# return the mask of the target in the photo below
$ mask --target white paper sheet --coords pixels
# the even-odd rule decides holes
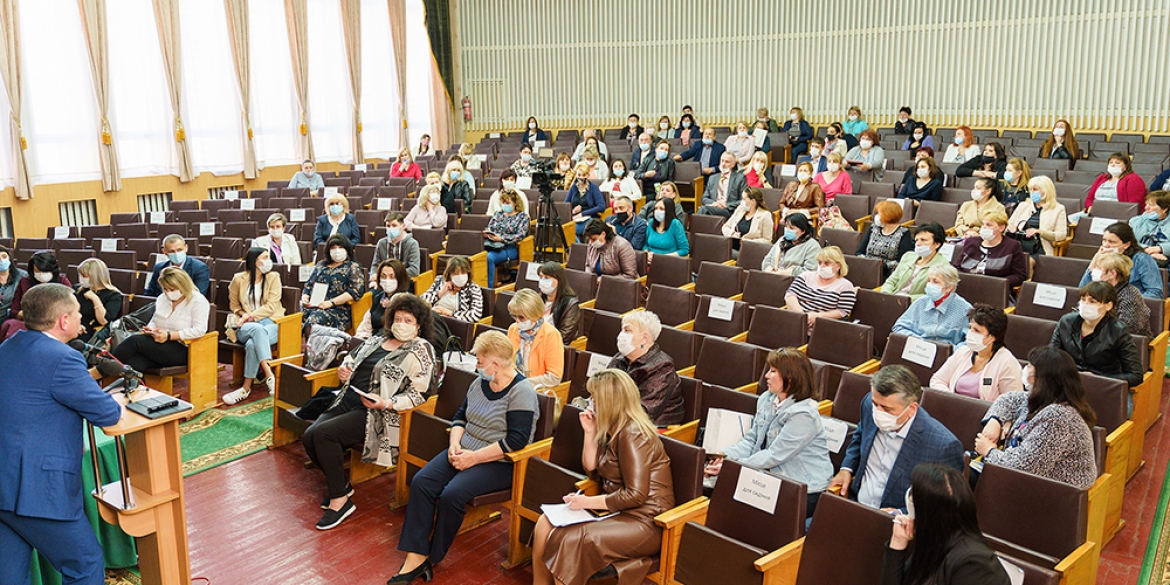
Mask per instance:
[[[199,231],[198,233],[200,237],[207,236],[215,236],[216,232],[216,224],[213,222],[201,222],[199,225]]]
[[[310,297],[310,305],[316,307],[326,300],[326,296],[328,291],[328,284],[319,282],[313,285]]]
[[[932,367],[937,353],[937,346],[931,343],[916,337],[907,337],[905,345],[901,356],[903,360],[928,368]]]
[[[1058,309],[1063,309],[1066,301],[1066,291],[1065,287],[1048,284],[1037,283],[1033,299],[1033,303],[1037,305]]]
[[[289,218],[290,222],[304,222],[306,218],[306,209],[290,209],[289,215],[290,214]]]
[[[591,378],[599,371],[607,368],[611,358],[601,354],[592,354],[587,369],[587,378]]]
[[[848,424],[843,421],[829,417],[821,417],[823,426],[826,432],[826,438],[829,451],[835,453],[839,453],[844,446],[846,436],[848,432]]]
[[[113,238],[104,238],[100,240],[100,252],[111,252],[117,250],[117,239]]]
[[[222,198],[226,200],[235,200],[239,199],[239,190],[228,190],[222,192]]]
[[[719,297],[713,297],[710,302],[708,318],[724,321],[731,321],[735,306],[733,301]]]
[[[705,429],[702,447],[708,453],[724,453],[728,447],[742,439],[750,427],[753,415],[725,409],[714,408],[708,410],[707,423]]]
[[[65,239],[70,237],[70,226],[56,226],[54,228],[53,239]]]
[[[541,510],[550,523],[555,527],[561,527],[576,524],[590,522],[594,522],[617,515],[617,512],[603,517],[598,517],[586,510],[571,510],[567,504],[541,504]]]
[[[747,467],[741,467],[733,499],[769,514],[773,514],[777,505],[779,492],[782,482],[778,477]]]
[[[244,198],[246,199],[240,199],[240,209],[250,211],[256,209],[256,199]]]

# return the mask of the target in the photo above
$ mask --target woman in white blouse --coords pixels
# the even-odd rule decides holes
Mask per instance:
[[[725,142],[725,146],[728,152],[734,155],[738,165],[741,170],[746,167],[755,151],[755,142],[750,133],[747,125],[743,122],[738,122],[735,127],[736,133],[728,138]]]
[[[286,217],[281,213],[273,213],[268,217],[267,224],[268,233],[253,240],[250,246],[267,249],[274,264],[283,264],[295,266],[303,264],[299,247],[294,237],[285,231],[288,222]]]
[[[442,229],[446,227],[448,218],[447,210],[440,204],[441,188],[436,185],[426,185],[420,190],[417,203],[404,220],[404,227],[409,232],[416,228],[425,229]]]
[[[613,162],[610,171],[610,178],[599,187],[601,191],[608,194],[608,198],[612,200],[619,196],[624,196],[634,201],[640,200],[643,196],[640,185],[626,169],[626,162],[617,157]]]
[[[192,280],[180,267],[171,266],[162,270],[157,280],[164,294],[156,299],[154,316],[139,334],[131,336],[117,346],[113,353],[122,362],[141,372],[157,368],[187,365],[188,351],[183,341],[198,339],[207,333],[210,307],[208,300],[197,290]]]
[[[976,157],[981,156],[983,150],[977,144],[973,133],[969,127],[965,126],[961,126],[956,129],[953,141],[946,149],[942,162],[945,163],[963,163]]]

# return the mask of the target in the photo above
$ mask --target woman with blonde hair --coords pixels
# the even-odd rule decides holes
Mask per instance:
[[[442,189],[439,185],[425,185],[420,189],[417,202],[404,220],[404,229],[409,232],[416,228],[423,229],[446,229],[448,218],[448,211],[441,205]]]
[[[1003,203],[1008,214],[1013,214],[1016,206],[1029,197],[1030,188],[1029,183],[1032,177],[1031,170],[1027,162],[1019,158],[1009,158],[1002,177],[1002,183],[1004,196]]]
[[[948,145],[942,161],[944,163],[963,163],[981,156],[982,149],[976,144],[974,134],[968,126],[961,126],[956,129],[952,144]]]
[[[642,583],[649,564],[626,564],[619,561],[655,555],[661,547],[661,528],[655,524],[654,517],[674,506],[673,487],[669,460],[655,427],[642,406],[636,385],[628,375],[618,370],[607,369],[596,373],[586,384],[594,406],[579,415],[584,435],[582,465],[589,474],[601,478],[603,494],[594,496],[571,494],[564,496],[565,503],[573,510],[587,509],[621,513],[600,522],[591,522],[555,527],[543,515],[537,523],[533,540],[534,584],[551,585],[555,582],[574,585],[582,584],[591,576],[610,565],[620,566],[617,577],[621,583]]]
[[[508,305],[508,309],[514,321],[508,330],[508,337],[516,354],[516,365],[521,374],[528,378],[535,388],[552,387],[560,383],[564,369],[564,346],[560,333],[546,314],[544,301],[537,292],[530,289],[522,289],[516,293]]]
[[[787,184],[781,197],[780,216],[786,217],[793,212],[799,212],[815,218],[826,205],[826,197],[819,183],[813,180],[813,165],[807,161],[797,165],[797,180]]]
[[[362,243],[361,229],[354,216],[350,211],[348,199],[343,193],[336,193],[325,197],[325,212],[318,219],[313,240],[314,249],[324,243],[333,235],[344,235],[352,244],[357,245]]]
[[[465,161],[464,165],[466,169],[477,169],[481,168],[481,162],[475,153],[475,149],[473,145],[469,143],[462,143],[458,151],[459,157]]]
[[[187,273],[177,266],[170,266],[163,269],[157,279],[164,294],[156,299],[154,315],[149,323],[141,330],[141,334],[133,335],[117,345],[113,353],[118,360],[140,372],[163,367],[188,365],[188,350],[183,341],[198,339],[207,333],[210,308],[209,302],[199,291]]]
[[[561,189],[569,189],[574,183],[576,177],[571,156],[565,152],[557,153],[556,160],[556,166],[553,172],[562,174],[563,178],[559,181],[553,181],[554,185]]]
[[[588,171],[588,178],[592,181],[605,182],[609,177],[609,171],[606,164],[602,159],[598,148],[595,145],[586,147],[581,160],[578,164],[579,169],[581,164],[585,164]]]
[[[852,195],[852,180],[850,174],[844,170],[844,156],[835,152],[826,155],[827,161],[826,170],[817,174],[814,178],[815,183],[820,187],[824,195],[826,204],[831,205],[838,194]]]
[[[754,140],[751,136],[747,124],[743,122],[737,122],[735,126],[735,134],[731,135],[725,142],[726,151],[734,155],[738,165],[741,169],[747,165],[755,151],[755,145]]]
[[[589,180],[589,166],[583,162],[575,167],[574,179],[568,190],[565,202],[570,204],[573,219],[584,217],[598,219],[606,209],[606,201],[599,188]],[[579,241],[583,241],[582,234],[589,220],[576,221],[576,233]]]
[[[471,203],[474,195],[463,176],[467,172],[459,161],[450,161],[446,166],[442,175],[441,202],[443,206],[449,214],[458,214],[461,209],[465,212],[469,212]]]
[[[399,153],[397,161],[391,166],[390,177],[406,177],[415,179],[416,182],[421,182],[423,178],[421,168],[414,160],[409,148],[402,148]]]
[[[78,338],[87,343],[91,343],[98,331],[120,316],[123,294],[111,283],[108,267],[103,261],[97,258],[90,258],[83,261],[77,268],[79,280],[76,289],[76,297],[80,307],[82,331]]]
[[[757,151],[752,157],[750,163],[749,168],[745,174],[745,179],[749,187],[773,189],[772,178],[772,174],[768,167],[768,157],[766,153],[762,151]]]
[[[1068,159],[1070,170],[1074,167],[1075,161],[1081,159],[1081,153],[1071,125],[1066,119],[1060,119],[1055,123],[1052,131],[1041,146],[1039,153],[1039,158],[1060,159]]]
[[[816,271],[806,271],[796,277],[785,294],[786,309],[808,313],[810,331],[817,318],[844,319],[849,318],[856,300],[856,288],[846,277],[848,268],[841,250],[835,246],[830,246],[823,249],[816,255],[817,265]]]
[[[677,132],[672,129],[673,128],[670,117],[666,115],[664,115],[659,118],[657,131],[655,134],[656,137],[663,140],[669,139],[677,137]]]
[[[1028,196],[1020,199],[1008,223],[1008,231],[1015,238],[1020,240],[1025,253],[1035,256],[1041,254],[1054,255],[1054,242],[1065,239],[1068,234],[1067,212],[1064,206],[1057,201],[1055,187],[1051,179],[1045,176],[1037,176],[1027,180]]]
[[[869,127],[859,106],[854,105],[849,108],[846,120],[840,123],[845,134],[857,136],[862,132],[868,129]]]

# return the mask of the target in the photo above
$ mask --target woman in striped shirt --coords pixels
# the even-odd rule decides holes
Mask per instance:
[[[855,286],[844,276],[849,272],[842,253],[839,247],[831,246],[820,251],[816,257],[818,264],[818,270],[805,272],[795,278],[785,295],[786,309],[808,313],[810,330],[816,318],[845,319],[850,315],[856,300]]]

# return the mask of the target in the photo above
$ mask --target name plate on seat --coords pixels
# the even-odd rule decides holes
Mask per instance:
[[[305,221],[306,215],[306,209],[289,209],[289,218],[290,222],[301,222]]]
[[[1101,235],[1105,233],[1105,229],[1119,220],[1108,218],[1098,218],[1094,217],[1090,226],[1089,232],[1093,235]]]
[[[592,378],[597,372],[607,368],[611,358],[608,356],[600,354],[592,354],[590,359],[586,374],[588,378]]]
[[[526,279],[534,282],[538,281],[540,277],[539,272],[540,265],[534,262],[530,262],[532,263],[528,263],[526,273]]]
[[[153,211],[149,213],[149,222],[152,224],[158,224],[165,223],[166,219],[165,212],[159,211]]]
[[[953,258],[956,247],[954,243],[944,243],[940,248],[939,252],[949,263]]]
[[[848,424],[843,421],[829,417],[822,416],[821,420],[826,433],[827,446],[831,453],[839,453],[844,444],[848,429]]]
[[[70,227],[66,226],[54,226],[53,237],[55,239],[64,239],[69,238],[70,234]]]
[[[734,309],[734,302],[728,299],[717,297],[711,299],[708,313],[708,317],[712,319],[724,321],[731,321]]]
[[[357,164],[353,165],[353,170],[358,171],[364,172],[367,171],[368,167],[366,164]]]
[[[324,188],[324,196],[328,197],[339,194],[339,188],[335,186],[328,186]]]
[[[111,252],[117,250],[117,239],[111,238],[104,238],[100,240],[100,252]]]
[[[245,210],[251,211],[256,209],[256,199],[240,199],[240,209]]]
[[[239,199],[239,190],[227,190],[222,192],[222,198],[226,200],[235,200]]]
[[[937,351],[937,346],[927,341],[913,337],[907,337],[905,345],[901,356],[903,360],[928,368],[932,367]]]
[[[393,200],[390,198],[376,198],[376,209],[384,211],[390,209]]]
[[[1066,290],[1064,287],[1047,284],[1043,284],[1037,283],[1033,299],[1033,303],[1037,305],[1058,309],[1063,309],[1066,301]]]
[[[199,236],[214,236],[216,233],[216,224],[213,222],[201,222],[199,225]]]
[[[741,467],[733,499],[772,515],[776,508],[781,482],[780,478],[746,467]]]

